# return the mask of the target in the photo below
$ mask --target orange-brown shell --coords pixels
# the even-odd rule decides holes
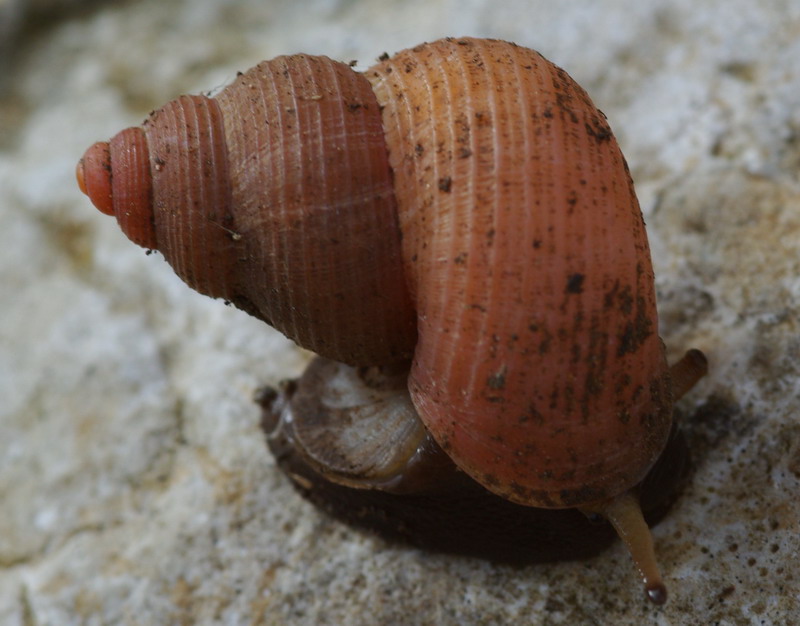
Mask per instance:
[[[438,442],[462,469],[489,489],[519,503],[544,507],[571,507],[612,496],[641,481],[665,444],[670,427],[671,402],[666,364],[657,329],[653,277],[645,229],[626,166],[606,120],[572,78],[533,51],[504,42],[472,39],[446,39],[402,52],[361,74],[325,57],[298,55],[262,62],[213,98],[185,95],[152,114],[141,129],[130,129],[87,152],[77,174],[97,206],[115,215],[134,242],[160,249],[179,275],[198,291],[226,299],[268,322],[305,347],[333,359],[357,365],[377,365],[414,357],[409,386],[415,406]]]
[[[448,39],[405,50],[367,72],[381,106],[398,206],[406,277],[416,304],[419,337],[409,383],[412,398],[427,427],[462,469],[493,491],[521,503],[547,507],[575,506],[617,494],[640,481],[663,448],[670,428],[671,405],[666,362],[658,334],[653,275],[645,228],[626,165],[604,115],[597,110],[585,92],[564,72],[533,51],[504,42],[470,39]]]
[[[395,201],[378,106],[368,81],[344,64],[322,57],[296,55],[265,61],[240,76],[213,98],[184,95],[153,112],[140,128],[125,129],[106,144],[92,146],[78,166],[78,181],[102,211],[115,214],[124,232],[137,244],[160,250],[180,277],[199,292],[226,300],[273,325],[302,346],[333,359],[353,364],[401,361],[411,357],[416,337],[414,312],[403,277]]]

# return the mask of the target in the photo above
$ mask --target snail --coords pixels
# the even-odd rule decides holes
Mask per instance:
[[[662,604],[667,596],[642,508],[662,516],[685,472],[686,445],[673,423],[673,404],[707,372],[706,358],[696,349],[669,367],[658,331],[654,279],[645,227],[628,168],[604,115],[567,73],[532,50],[495,39],[447,38],[383,57],[364,73],[323,56],[293,55],[262,62],[213,96],[182,96],[150,114],[141,127],[130,128],[89,148],[77,166],[78,185],[99,210],[114,216],[133,243],[160,251],[181,278],[198,291],[236,305],[318,355],[301,378],[259,395],[268,442],[282,469],[312,501],[348,520],[421,545],[514,562],[583,557],[608,542],[613,527],[628,547],[651,601]]]

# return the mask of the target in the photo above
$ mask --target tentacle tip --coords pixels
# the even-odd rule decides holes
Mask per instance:
[[[648,583],[645,588],[646,594],[649,600],[656,605],[663,605],[666,601],[668,596],[666,586],[661,582],[657,582],[655,583]]]
[[[693,348],[686,351],[685,358],[690,360],[694,367],[706,374],[708,371],[708,360],[705,354],[700,349]]]

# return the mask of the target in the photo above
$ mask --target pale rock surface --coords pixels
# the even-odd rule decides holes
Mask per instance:
[[[800,159],[800,2],[733,0],[506,2],[463,0],[258,2],[147,0],[102,6],[25,33],[7,66],[0,110],[0,624],[732,624],[786,624],[800,614]],[[299,373],[308,357],[262,323],[186,289],[162,260],[135,247],[76,190],[73,164],[88,145],[142,119],[150,109],[179,94],[216,88],[261,59],[303,50],[369,66],[377,56],[448,34],[501,37],[537,49],[573,74],[609,117],[633,171],[651,237],[660,300],[661,332],[673,358],[692,345],[708,352],[711,375],[681,403],[696,463],[691,485],[654,536],[672,597],[662,609],[647,605],[626,552],[618,544],[591,561],[515,569],[392,546],[331,521],[298,497],[266,453],[251,396],[257,386]]]

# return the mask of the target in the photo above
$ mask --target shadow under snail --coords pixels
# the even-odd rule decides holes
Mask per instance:
[[[159,250],[181,278],[198,291],[235,304],[319,355],[300,379],[259,395],[268,442],[282,469],[308,498],[346,520],[422,546],[516,563],[588,556],[609,544],[614,528],[627,545],[653,603],[667,599],[642,507],[652,522],[665,513],[685,472],[686,446],[673,424],[673,404],[706,373],[705,356],[693,349],[670,368],[658,333],[654,279],[645,228],[628,169],[604,115],[566,73],[532,50],[502,41],[450,37],[403,51],[361,73],[326,57],[298,54],[261,62],[214,96],[182,96],[153,112],[143,124],[90,147],[76,168],[79,185],[101,211],[115,216],[128,238],[146,248]],[[612,524],[590,524],[600,516]]]

